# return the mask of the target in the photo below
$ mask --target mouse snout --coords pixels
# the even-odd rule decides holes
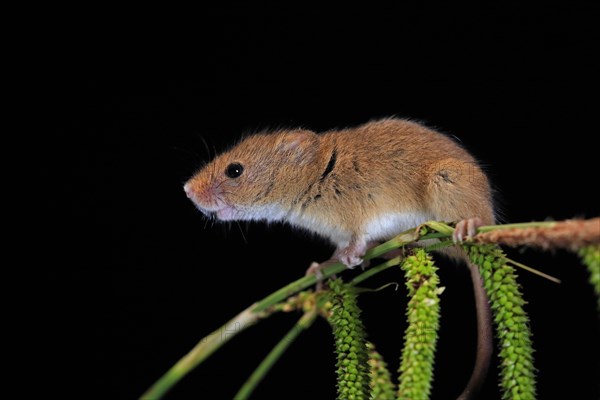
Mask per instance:
[[[215,183],[208,183],[197,180],[191,180],[184,184],[183,189],[189,199],[198,207],[202,209],[212,209],[219,206],[220,196],[222,192],[217,188],[215,188]]]
[[[211,194],[210,189],[206,188],[205,185],[199,184],[195,182],[188,181],[183,187],[184,191],[189,199],[197,205],[201,204],[205,205],[211,203]]]
[[[183,187],[184,190],[188,198],[192,199],[193,195],[194,197],[194,192],[193,187],[188,181]]]

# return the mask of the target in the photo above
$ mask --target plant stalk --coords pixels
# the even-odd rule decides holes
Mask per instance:
[[[204,338],[187,354],[182,358],[145,392],[140,398],[140,400],[155,400],[159,399],[190,371],[207,358],[215,351],[241,331],[258,321],[261,315],[251,311],[256,305],[252,305],[209,335]]]
[[[233,399],[236,400],[246,400],[252,393],[256,387],[262,380],[276,362],[283,354],[289,346],[299,335],[303,331],[309,328],[314,321],[317,315],[317,309],[315,308],[304,314],[292,328],[277,344],[269,353],[252,374],[240,389]]]

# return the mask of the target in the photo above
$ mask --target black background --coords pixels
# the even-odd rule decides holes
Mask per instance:
[[[375,118],[393,115],[416,118],[455,136],[488,168],[506,222],[597,216],[599,202],[591,187],[596,185],[598,149],[588,139],[598,135],[598,114],[597,6],[572,1],[568,6],[431,7],[408,5],[382,8],[345,6],[334,11],[319,6],[243,5],[178,11],[175,15],[135,12],[118,19],[119,9],[83,13],[40,31],[33,69],[42,81],[34,98],[41,106],[44,129],[33,136],[45,155],[36,162],[36,189],[45,195],[37,208],[45,212],[34,235],[46,262],[39,273],[39,313],[34,322],[48,341],[39,373],[48,378],[39,383],[51,392],[101,398],[136,398],[200,339],[250,304],[300,276],[311,261],[327,259],[332,249],[326,243],[283,226],[207,224],[182,192],[182,184],[199,165],[244,133],[270,127],[303,126],[317,131],[359,124]],[[561,286],[519,270],[534,334],[540,398],[598,398],[598,323],[593,292],[574,254],[510,250],[511,256],[562,279]],[[468,379],[474,355],[474,312],[469,278],[465,268],[440,261],[440,274],[443,286],[441,330],[432,398],[455,399]],[[231,398],[243,381],[299,315],[278,315],[241,334],[183,380],[166,398]],[[320,320],[295,342],[254,394],[256,398],[335,398],[334,347],[328,326]],[[407,293],[402,287],[360,296],[367,330],[393,370],[398,369]],[[482,399],[498,399],[496,368],[491,371]],[[364,284],[371,287],[403,279],[399,271],[390,271]]]

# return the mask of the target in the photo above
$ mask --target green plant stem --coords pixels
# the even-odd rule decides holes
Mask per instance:
[[[514,265],[515,266],[542,277],[559,284],[561,283],[561,280],[552,276],[530,267],[526,265],[506,257],[507,262]]]
[[[207,358],[215,351],[241,331],[255,323],[261,316],[253,312],[254,305],[252,305],[215,331],[203,339],[187,354],[182,358],[143,394],[140,399],[143,400],[155,400],[159,399],[190,371]]]
[[[449,236],[453,233],[455,229],[447,224],[442,222],[434,221],[429,221],[424,224],[424,225],[444,235]]]
[[[317,309],[315,308],[304,314],[292,328],[277,344],[269,353],[252,374],[240,389],[233,399],[236,400],[245,400],[250,396],[256,387],[262,380],[276,362],[283,354],[289,346],[299,335],[303,331],[309,328],[314,321],[317,315]]]
[[[230,321],[203,339],[187,354],[170,369],[141,396],[140,400],[159,400],[180,380],[188,373],[202,362],[229,340],[246,328],[267,315],[263,314],[270,308],[288,297],[316,283],[317,279],[315,275],[310,275],[299,279],[285,286],[244,310]],[[416,230],[411,229],[380,245],[369,250],[364,256],[365,260],[377,257],[417,239]],[[345,270],[346,266],[340,263],[335,263],[323,269],[322,274],[324,279]],[[420,239],[429,239],[430,237],[426,235]]]
[[[140,399],[145,400],[158,400],[184,376],[237,334],[260,319],[269,315],[271,307],[284,300],[288,297],[315,284],[317,280],[316,276],[310,275],[299,279],[285,286],[249,307],[220,328],[201,340],[190,352],[181,359],[158,380]],[[441,239],[449,237],[455,229],[447,224],[434,221],[424,224],[435,231],[419,237],[416,229],[410,229],[400,234],[391,240],[371,249],[365,255],[363,259],[367,260],[378,257],[392,250],[397,249],[411,242],[432,239]],[[557,222],[533,222],[515,224],[486,226],[480,227],[477,232],[487,232],[499,229],[542,227],[553,227]],[[354,279],[353,284],[356,284],[392,266],[395,261],[393,259],[365,272]],[[322,280],[347,269],[340,262],[328,266],[322,270]],[[430,246],[432,249],[443,244],[435,244]],[[446,241],[443,245],[450,243]]]
[[[555,221],[547,221],[543,222],[538,222],[518,223],[499,225],[492,225],[482,226],[477,229],[477,233],[491,232],[489,231],[512,229],[537,228],[550,228],[554,227],[558,223]],[[442,222],[434,221],[427,221],[424,225],[429,227],[434,230],[446,236],[450,235],[454,232],[454,228],[447,224]]]
[[[287,285],[247,308],[227,323],[203,339],[186,355],[182,358],[142,395],[141,400],[158,400],[174,385],[195,367],[205,360],[225,343],[250,325],[278,310],[275,305],[283,301],[290,296],[313,285],[318,281],[315,275],[301,278]],[[413,242],[432,239],[441,239],[442,242],[425,247],[425,251],[434,250],[452,244],[448,239],[454,231],[453,227],[445,223],[431,221],[423,225],[434,230],[419,237],[418,232],[424,232],[420,229],[410,229],[400,234],[391,240],[371,249],[365,255],[363,259],[367,260],[378,257],[388,252]],[[477,229],[480,233],[503,229],[534,228],[551,228],[560,222],[533,222],[501,225],[483,226]],[[351,283],[355,285],[396,264],[400,259],[391,259],[357,276]],[[593,258],[585,260],[592,273],[591,280],[597,293],[600,293],[600,270],[598,266],[597,246]],[[325,279],[346,269],[340,262],[323,267],[321,279]],[[600,296],[598,306],[600,310]],[[518,262],[513,264],[521,266]]]
[[[444,240],[446,241],[442,241],[435,243],[429,245],[422,248],[426,251],[427,252],[428,252],[440,250],[443,248],[449,247],[455,245],[455,243],[451,240]]]
[[[496,225],[482,226],[477,229],[477,232],[481,233],[488,232],[496,230],[515,229],[534,228],[550,228],[554,227],[557,223],[556,221],[546,221],[544,222],[539,222],[517,223],[500,225]]]
[[[350,281],[350,285],[356,285],[371,277],[372,276],[377,274],[393,266],[396,266],[400,264],[401,259],[402,258],[398,256],[391,259],[385,262],[374,267],[368,269]]]
[[[315,284],[318,278],[314,275],[308,275],[293,282],[274,292],[255,304],[252,309],[252,313],[258,313],[263,311],[292,295]],[[322,279],[326,279],[333,275],[341,272],[347,269],[347,267],[341,263],[337,262],[328,266],[322,270]]]
[[[293,282],[280,289],[261,300],[257,302],[252,312],[260,312],[268,308],[290,296],[310,286],[314,285],[317,281],[316,275],[308,275]],[[409,243],[419,240],[426,240],[438,237],[436,233],[433,238],[429,235],[425,235],[419,238],[415,229],[411,229],[402,233],[388,241],[367,251],[363,258],[367,260],[378,257],[392,250],[397,249]],[[322,270],[322,279],[328,278],[347,269],[348,268],[340,262],[329,265]]]

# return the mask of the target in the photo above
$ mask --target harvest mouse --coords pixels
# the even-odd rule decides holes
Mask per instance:
[[[488,180],[472,156],[452,139],[418,123],[404,119],[388,118],[370,122],[357,127],[330,131],[320,134],[304,129],[285,130],[248,136],[199,170],[184,186],[186,194],[204,214],[222,221],[245,220],[268,221],[282,221],[315,233],[330,240],[336,247],[332,260],[340,261],[350,268],[362,263],[362,257],[368,248],[429,220],[458,221],[454,235],[455,242],[474,235],[478,226],[494,224],[494,213]],[[479,344],[475,371],[461,399],[471,398],[483,381],[491,353],[491,341],[489,309],[477,267],[471,266],[478,313]]]
[[[285,221],[294,226],[306,229],[330,240],[337,248],[332,257],[351,268],[362,263],[362,257],[369,246],[429,220],[460,221],[455,232],[456,241],[473,235],[478,224],[493,224],[494,216],[488,180],[472,156],[450,138],[414,122],[400,119],[389,118],[372,122],[353,128],[326,132],[318,135],[308,130],[298,129],[259,134],[247,137],[231,149],[223,153],[203,168],[185,184],[184,189],[188,196],[204,214],[223,221],[240,220]]]

